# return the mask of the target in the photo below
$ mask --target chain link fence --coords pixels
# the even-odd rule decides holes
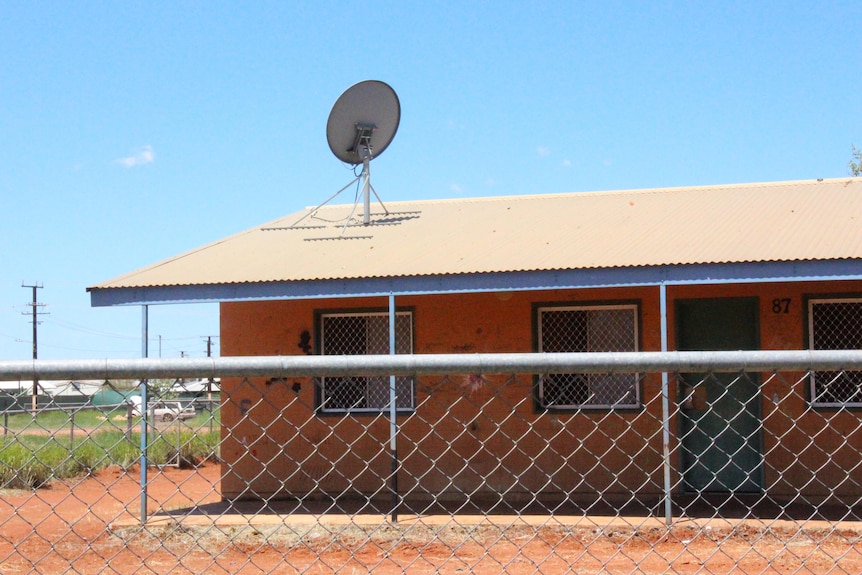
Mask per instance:
[[[453,356],[332,356],[105,362],[0,362],[0,375],[100,379],[124,401],[105,405],[64,406],[41,401],[37,413],[13,403],[2,413],[3,433],[0,445],[0,573],[260,573],[599,573],[862,573],[862,416],[852,405],[820,407],[811,381],[827,371],[834,380],[862,369],[862,352],[563,353]],[[167,383],[179,377],[221,377],[221,398],[178,398]],[[332,408],[332,381],[386,388],[375,402],[342,401]],[[147,408],[132,401],[136,378],[149,380]],[[548,401],[548,381],[560,390],[554,396],[580,400]],[[388,404],[393,389],[398,408],[395,422]],[[628,391],[601,395],[605,386]]]

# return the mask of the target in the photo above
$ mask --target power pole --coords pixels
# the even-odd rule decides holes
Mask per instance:
[[[41,284],[24,284],[20,287],[32,289],[32,302],[26,305],[31,306],[32,322],[32,356],[35,361],[38,357],[38,327],[39,323],[38,318],[39,315],[47,315],[46,312],[39,312],[39,307],[45,307],[46,304],[38,302],[37,295],[37,290],[45,287]],[[32,394],[32,410],[35,415],[38,407],[38,378],[34,376]],[[23,312],[22,315],[28,315],[28,312]]]
[[[202,336],[206,342],[206,357],[212,357],[212,339],[218,336]]]

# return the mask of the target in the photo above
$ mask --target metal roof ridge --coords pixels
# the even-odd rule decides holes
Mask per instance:
[[[598,190],[587,190],[560,192],[530,193],[506,195],[475,196],[456,198],[435,198],[408,200],[388,200],[385,205],[426,205],[460,203],[514,201],[533,201],[558,198],[595,196],[602,195],[617,195],[688,192],[724,189],[767,188],[790,186],[831,184],[843,181],[850,182],[862,182],[862,177],[845,176],[847,177],[822,178],[795,180],[740,183],[708,184],[689,186],[662,186],[650,188],[641,188]],[[304,207],[301,212],[318,209],[350,207],[354,204],[330,204],[320,207]]]

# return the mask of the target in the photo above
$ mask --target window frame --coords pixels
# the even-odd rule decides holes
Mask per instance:
[[[618,301],[616,302],[566,302],[534,303],[533,308],[534,348],[539,353],[555,353],[553,352],[544,352],[543,329],[543,316],[544,312],[565,311],[585,311],[630,310],[632,318],[632,330],[631,334],[633,349],[625,351],[639,351],[641,343],[641,334],[640,301]],[[544,386],[546,376],[556,374],[537,375],[534,379],[534,401],[538,410],[549,412],[596,411],[629,411],[643,409],[640,373],[617,374],[618,375],[632,378],[630,391],[624,394],[634,393],[633,402],[552,404],[546,403]],[[606,378],[609,374],[568,374],[574,376],[581,375],[586,376],[588,387],[590,378]],[[587,350],[586,353],[597,350]]]
[[[808,350],[827,349],[849,349],[847,348],[818,348],[815,331],[815,306],[819,304],[858,304],[862,307],[862,295],[810,295],[805,298],[806,303],[805,308],[807,316],[805,323]],[[846,401],[821,401],[817,399],[824,394],[817,394],[817,375],[821,374],[828,378],[830,373],[834,372],[820,370],[810,372],[808,379],[807,391],[808,401],[813,408],[822,409],[857,409],[862,408],[862,383],[857,383],[858,389],[855,395],[857,399]],[[859,373],[862,378],[862,372],[853,372]]]
[[[320,310],[315,311],[316,340],[315,351],[316,355],[338,355],[325,353],[326,337],[324,330],[324,323],[327,318],[338,317],[386,317],[388,327],[389,311],[386,309],[375,308],[370,309],[352,309]],[[315,410],[318,414],[330,416],[349,415],[375,415],[389,411],[388,396],[386,402],[382,406],[362,407],[329,407],[325,405],[327,379],[344,379],[320,377],[316,379],[315,392]],[[408,406],[397,406],[395,411],[399,414],[409,414],[414,412],[416,407],[416,385],[415,378],[411,376],[398,376],[395,381],[397,386],[406,384],[409,389]],[[396,323],[399,317],[408,317],[409,340],[403,349],[410,350],[400,352],[396,349],[396,354],[413,354],[415,337],[414,312],[413,308],[400,308],[396,310]],[[386,380],[385,387],[389,388],[389,376],[357,376],[349,379],[354,380],[365,380],[365,393],[368,394],[368,384],[370,380]],[[389,354],[387,337],[386,352],[379,355]],[[401,347],[400,338],[396,342],[396,348]]]

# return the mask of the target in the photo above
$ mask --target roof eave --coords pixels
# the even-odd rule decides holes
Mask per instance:
[[[89,288],[92,307],[243,301],[387,296],[391,294],[402,295],[417,295],[592,288],[666,284],[670,285],[716,283],[788,282],[862,279],[862,259],[805,261],[718,263],[705,264],[506,272],[400,277],[378,277],[305,281],[282,281],[221,284],[102,288]]]

